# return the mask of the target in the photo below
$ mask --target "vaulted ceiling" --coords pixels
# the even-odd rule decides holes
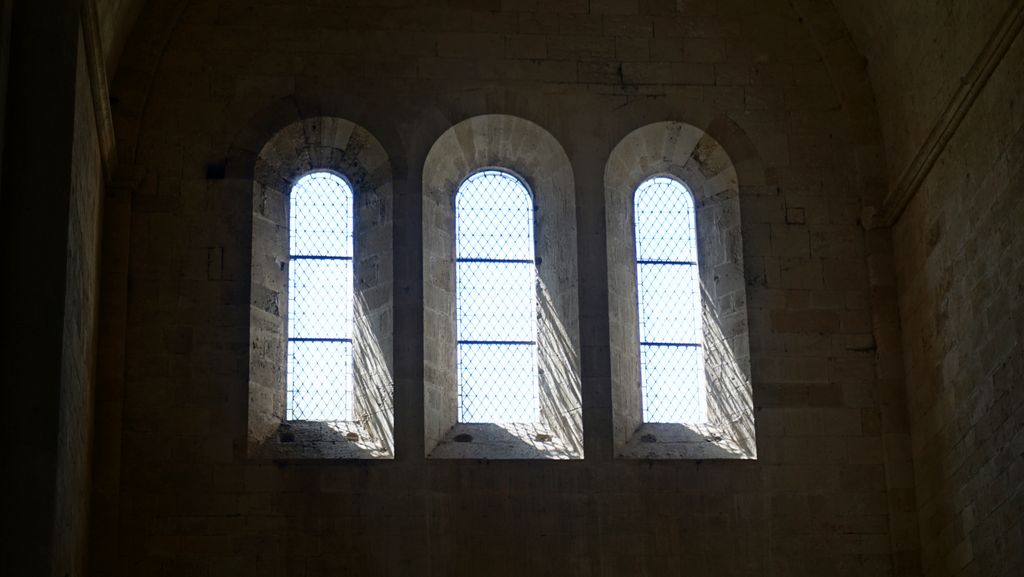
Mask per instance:
[[[874,91],[888,160],[890,179],[897,179],[912,161],[964,82],[969,78],[972,67],[1002,26],[1020,10],[1022,2],[1015,0],[980,0],[969,2],[958,0],[832,0],[868,65],[868,71]]]

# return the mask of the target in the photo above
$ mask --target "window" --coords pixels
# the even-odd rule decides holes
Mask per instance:
[[[329,172],[320,171],[303,177],[292,187],[289,234],[290,244],[288,272],[289,284],[287,399],[287,420],[334,421],[352,420],[353,233],[353,191],[342,178]]]
[[[753,459],[756,452],[740,208],[740,185],[736,169],[722,145],[698,127],[680,122],[657,122],[632,131],[613,148],[605,168],[605,201],[612,420],[615,455],[621,458],[662,459]]]
[[[643,421],[649,423],[704,423],[707,417],[706,404],[701,301],[694,205],[692,195],[681,183],[671,178],[657,177],[643,182],[634,195],[637,285],[639,314],[640,356]]]
[[[483,115],[464,120],[447,129],[431,147],[423,166],[423,208],[424,454],[435,459],[583,459],[575,193],[572,167],[562,147],[552,135],[536,124],[510,115]]]
[[[536,333],[536,279],[534,262],[533,213],[531,196],[521,181],[506,172],[487,170],[472,175],[460,186],[456,196],[456,271],[458,394],[460,422],[509,422],[532,423],[539,421],[539,402],[537,382]]]
[[[345,119],[319,116],[290,124],[269,138],[253,163],[252,233],[247,454],[254,459],[390,459],[394,456],[393,337],[392,177],[389,159],[380,143],[364,129]]]

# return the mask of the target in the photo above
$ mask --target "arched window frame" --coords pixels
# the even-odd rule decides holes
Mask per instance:
[[[249,361],[248,456],[255,458],[389,459],[394,456],[393,359],[393,279],[392,228],[393,185],[390,163],[382,145],[362,127],[340,118],[319,117],[293,123],[277,133],[262,147],[254,167]],[[286,414],[290,194],[295,184],[306,175],[320,171],[336,174],[346,181],[353,192],[353,330],[352,335],[353,419],[345,421],[287,421]]]
[[[707,385],[704,376],[704,355],[703,322],[698,308],[696,319],[700,326],[696,334],[688,339],[663,335],[653,340],[651,334],[645,335],[645,319],[654,320],[649,324],[658,325],[664,323],[664,317],[657,308],[647,308],[666,303],[653,303],[645,301],[642,269],[670,271],[680,267],[695,267],[699,269],[700,261],[697,237],[696,199],[685,183],[672,175],[661,174],[644,179],[633,192],[634,224],[634,245],[637,249],[635,264],[638,299],[639,350],[642,419],[646,423],[675,422],[694,425],[706,423],[707,414]],[[637,211],[640,201],[640,194],[660,185],[659,180],[667,180],[673,189],[668,193],[681,195],[688,206],[689,220],[686,232],[682,234],[677,228],[663,231],[674,242],[680,242],[683,235],[693,231],[692,244],[693,254],[681,259],[662,254],[640,254],[639,250],[644,244],[639,234],[641,219]],[[698,414],[696,418],[659,419],[650,415],[656,411],[648,403],[654,404],[653,382],[658,377],[665,377],[664,370],[657,374],[656,363],[647,364],[644,360],[646,355],[655,356],[657,350],[663,355],[680,348],[691,349],[699,375],[675,374],[669,372],[671,388],[683,388],[696,377],[693,405]],[[698,272],[694,286],[681,286],[675,282],[670,293],[656,297],[673,301],[679,304],[701,307],[701,290]],[[669,404],[677,405],[670,410],[665,410],[659,405],[657,413],[678,413],[686,402],[682,399],[676,399]],[[691,240],[687,238],[685,242],[690,245]]]
[[[298,421],[353,421],[356,412],[354,398],[340,399],[347,404],[347,411],[337,411],[338,419],[315,419],[316,409],[321,403],[312,403],[311,407],[295,398],[295,391],[303,390],[308,394],[314,391],[305,391],[310,384],[297,377],[292,364],[296,359],[295,347],[299,346],[315,348],[348,343],[348,370],[345,377],[343,397],[354,397],[354,371],[352,365],[354,342],[354,320],[355,302],[354,263],[358,257],[355,253],[355,222],[354,213],[355,191],[345,175],[329,169],[314,169],[295,180],[289,193],[289,251],[287,268],[289,309],[287,331],[288,367],[286,373],[286,420],[291,422]],[[328,299],[327,308],[336,300],[351,301],[349,326],[340,333],[314,332],[308,333],[300,332],[294,308],[298,296],[297,283],[303,280],[315,281],[315,279],[300,279],[296,277],[299,264],[303,262],[320,262],[330,267],[333,260],[348,260],[352,266],[352,280],[347,287],[340,290],[348,294],[342,295],[336,292],[330,295],[323,295]],[[348,204],[348,215],[320,215],[345,217],[344,228],[352,234],[352,242],[345,255],[322,251],[323,244],[334,244],[338,238],[336,231],[321,231],[320,237],[307,242],[308,246],[303,254],[296,254],[293,249],[296,232],[293,227],[296,213],[296,192],[307,179],[323,178],[323,174],[335,179],[339,189],[331,192],[344,194],[348,196],[342,204]]]
[[[672,459],[746,459],[757,458],[750,367],[749,342],[737,170],[723,147],[704,131],[687,123],[666,121],[647,125],[628,134],[611,152],[605,171],[605,188],[614,454],[621,458]],[[673,178],[687,187],[695,202],[707,408],[707,423],[645,423],[643,419],[639,348],[639,312],[637,288],[634,193],[643,182],[658,176]]]
[[[537,353],[536,245],[534,234],[534,196],[522,179],[509,171],[496,168],[487,168],[475,171],[466,177],[456,190],[454,198],[455,208],[456,311],[457,391],[459,402],[459,423],[481,422],[482,419],[467,416],[466,403],[468,383],[463,381],[463,368],[466,361],[464,354],[468,352],[464,347],[483,346],[515,346],[530,346],[532,378],[531,391],[526,392],[526,397],[536,397],[535,418],[528,420],[518,418],[500,419],[504,423],[540,422],[540,404]],[[483,334],[489,342],[463,338],[464,333],[469,334],[473,326],[463,326],[462,310],[475,308],[468,304],[475,298],[481,298],[480,294],[462,294],[462,284],[459,279],[462,264],[486,264],[476,255],[467,257],[459,252],[462,221],[469,216],[461,214],[460,196],[466,192],[465,187],[476,177],[486,177],[490,174],[496,174],[503,178],[511,179],[524,195],[529,208],[529,267],[532,273],[529,286],[523,287],[531,303],[529,314],[532,320],[529,330],[522,334],[516,334],[513,339],[497,337],[501,327],[492,326]],[[500,255],[489,253],[483,258],[489,266],[511,266],[528,264],[522,261],[525,254]],[[509,396],[521,396],[524,391],[510,391]],[[506,296],[514,301],[517,295],[510,294]],[[514,311],[506,311],[514,316]]]
[[[444,132],[433,145],[423,167],[424,360],[425,452],[429,458],[580,459],[583,455],[575,203],[573,172],[563,148],[548,132],[530,121],[507,115],[485,115],[464,120]],[[537,274],[537,354],[541,418],[539,424],[459,423],[456,365],[455,256],[455,222],[454,195],[467,176],[485,169],[501,170],[517,176],[533,194],[535,258]]]

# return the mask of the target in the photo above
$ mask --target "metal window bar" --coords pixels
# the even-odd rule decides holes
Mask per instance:
[[[353,257],[347,256],[327,256],[305,255],[289,255],[289,260],[312,260],[335,261],[351,261]]]
[[[671,178],[657,177],[643,182],[637,189],[634,200],[637,259],[637,276],[643,422],[701,423],[706,421],[706,394],[701,316],[701,300],[697,261],[695,210],[692,196],[685,186]]]
[[[474,258],[457,258],[455,262],[482,263],[500,263],[523,264],[533,264],[534,260],[520,259],[496,259]]]
[[[537,422],[539,418],[536,353],[536,283],[534,262],[532,197],[521,181],[506,172],[490,170],[475,173],[461,185],[456,195],[456,239],[457,371],[459,422]]]
[[[692,261],[682,261],[660,260],[654,260],[638,259],[637,264],[665,265],[683,265],[696,266],[698,262]]]
[[[702,348],[703,345],[699,343],[673,343],[661,342],[645,341],[641,341],[641,345],[645,346],[658,347],[689,347]]]
[[[351,420],[353,411],[352,341],[354,281],[353,277],[353,193],[348,184],[337,175],[327,172],[314,172],[298,180],[291,190],[289,233],[289,294],[286,416],[287,420],[338,421]]]

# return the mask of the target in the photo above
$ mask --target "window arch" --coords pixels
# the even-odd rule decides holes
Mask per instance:
[[[251,287],[249,317],[248,455],[255,458],[294,458],[387,459],[394,456],[393,335],[392,175],[389,159],[380,143],[368,131],[349,121],[331,117],[316,117],[290,124],[271,137],[256,157],[253,174]]]
[[[300,178],[292,187],[290,197],[288,285],[288,354],[286,420],[333,421],[353,421],[352,333],[353,329],[353,190],[342,177],[327,171],[317,171]]]
[[[425,453],[429,458],[580,459],[583,455],[574,175],[566,153],[550,133],[530,121],[507,115],[482,115],[464,120],[446,130],[431,147],[423,167],[424,412]],[[475,334],[469,329],[464,300],[460,304],[458,282],[469,279],[472,266],[461,258],[479,258],[456,241],[469,238],[462,227],[475,221],[466,219],[467,201],[472,199],[464,185],[480,182],[500,185],[518,191],[503,198],[514,200],[515,211],[493,211],[495,194],[481,196],[488,216],[510,221],[504,214],[520,214],[511,230],[508,222],[478,221],[509,251],[485,253],[485,257],[519,262],[490,265],[518,270],[515,293],[521,304],[513,322],[502,312],[500,329]],[[468,352],[468,341],[509,341],[494,346],[515,346],[526,359],[533,339],[535,362],[516,362],[519,390],[527,390],[533,381],[536,401],[527,393],[521,403],[498,410],[466,415],[460,396],[469,366],[460,367],[459,352]],[[531,340],[527,326],[532,313],[535,337]],[[499,380],[491,373],[484,378],[496,387]],[[532,233],[533,256],[528,253],[528,233]],[[525,288],[532,270],[532,294]],[[534,219],[531,226],[524,217],[532,211]]]
[[[667,121],[646,125],[626,135],[612,150],[605,168],[605,183],[612,408],[614,449],[617,457],[655,459],[740,459],[757,458],[750,368],[738,177],[735,165],[721,145],[701,129],[685,123]]]
[[[634,195],[634,208],[640,356],[640,378],[642,393],[643,423],[703,423],[707,420],[700,282],[698,267],[697,235],[694,200],[689,190],[680,181],[667,177],[653,177],[641,183]]]
[[[532,197],[521,180],[506,172],[486,169],[473,174],[461,184],[456,194],[456,315],[459,422],[537,423],[540,415],[537,383],[536,302]]]

